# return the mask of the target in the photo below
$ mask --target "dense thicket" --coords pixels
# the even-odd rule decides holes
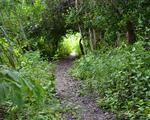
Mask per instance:
[[[1,29],[5,30],[5,31],[11,40],[11,36],[14,41],[24,50],[33,50],[40,49],[42,55],[48,57],[54,55],[58,47],[62,36],[65,35],[68,29],[72,29],[73,31],[77,31],[81,33],[84,46],[90,46],[91,50],[99,48],[99,44],[103,44],[116,47],[120,45],[122,41],[124,41],[131,44],[138,40],[147,41],[149,40],[149,25],[150,25],[148,17],[149,17],[149,4],[148,0],[126,1],[113,0],[109,1],[97,0],[62,0],[47,0],[43,1],[39,0],[34,1],[11,1],[7,0],[5,1],[1,1]]]
[[[53,105],[59,105],[58,101],[54,99],[54,74],[53,76],[54,70],[54,65],[45,60],[43,61],[40,54],[43,50],[40,46],[41,43],[47,45],[44,40],[44,36],[30,36],[34,28],[38,27],[42,19],[42,14],[45,9],[46,5],[45,1],[38,0],[34,1],[24,0],[1,0],[0,3],[0,119],[43,119],[56,119],[60,117],[59,112],[57,112],[57,108],[54,109]],[[46,47],[43,48],[46,49]]]
[[[150,64],[149,59],[150,61],[150,55],[149,51],[145,51],[141,45],[141,43],[137,43],[133,46],[128,47],[125,45],[122,46],[111,50],[106,52],[104,51],[93,53],[91,53],[75,62],[75,64],[71,71],[73,75],[79,78],[83,81],[82,87],[84,92],[82,92],[82,94],[93,93],[93,92],[97,94],[98,95],[97,102],[98,105],[106,109],[109,109],[118,115],[119,119],[127,118],[131,120],[148,120],[149,118],[150,106],[149,102],[150,94],[150,88],[149,84],[150,76],[150,69],[149,71]]]
[[[77,77],[83,80],[83,89],[85,89],[85,92],[96,92],[98,95],[97,102],[101,107],[108,108],[117,113],[119,119],[126,117],[129,119],[135,119],[149,120],[149,94],[150,90],[149,85],[149,75],[150,77],[149,64],[150,57],[149,48],[149,42],[150,24],[148,19],[149,15],[149,4],[147,0],[128,1],[110,0],[112,1],[95,0],[91,1],[89,0],[83,1],[85,0],[80,1],[76,0],[75,2],[75,6],[69,9],[66,15],[66,21],[67,25],[71,24],[74,30],[78,25],[78,31],[81,33],[84,44],[86,46],[85,51],[89,52],[87,55],[78,60],[72,70],[72,74]],[[142,42],[135,43],[138,41],[144,41]],[[93,52],[91,54],[89,50]]]
[[[98,49],[100,46],[102,44],[115,47],[119,46],[121,43],[123,41],[127,43],[132,44],[138,40],[147,41],[149,40],[149,24],[150,24],[148,19],[149,15],[149,4],[147,0],[127,1],[118,1],[114,0],[110,1],[96,0],[90,1],[92,0],[80,0],[82,1],[76,0],[60,0],[56,1],[47,1],[48,5],[44,13],[42,22],[41,23],[41,27],[40,27],[44,34],[45,34],[46,38],[53,49],[53,50],[52,54],[54,54],[57,48],[62,35],[64,35],[68,29],[73,29],[71,30],[80,32],[81,36],[81,40],[83,41],[84,45],[84,52],[88,52],[86,47],[89,47],[91,50]]]
[[[80,49],[80,53],[86,55],[77,62],[77,67],[73,73],[79,77],[84,78],[84,87],[96,92],[103,98],[98,100],[100,106],[108,107],[115,111],[120,110],[122,114],[132,119],[149,119],[149,78],[150,74],[149,69],[149,53],[150,47],[149,43],[150,35],[150,22],[149,18],[150,14],[149,0],[69,0],[1,0],[0,3],[0,95],[0,106],[7,108],[11,108],[9,113],[13,113],[13,118],[20,116],[27,118],[28,114],[31,118],[38,119],[42,116],[48,117],[48,119],[57,118],[59,118],[59,114],[55,114],[53,110],[49,110],[49,108],[45,107],[45,103],[51,98],[51,103],[53,98],[54,81],[53,74],[53,65],[42,59],[51,59],[55,55],[69,54],[73,48],[69,48],[63,38],[70,30],[79,43]],[[42,105],[40,113],[48,113],[34,118],[37,109],[36,108],[39,100],[44,101]],[[26,108],[17,115],[16,111],[20,108]],[[30,102],[33,106],[28,109]],[[77,31],[80,35],[76,37]],[[52,111],[50,114],[46,111]],[[32,110],[33,114],[29,114]]]

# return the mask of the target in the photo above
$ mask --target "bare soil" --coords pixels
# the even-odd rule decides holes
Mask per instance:
[[[93,95],[91,98],[91,95],[87,96],[81,96],[80,93],[80,85],[81,85],[80,81],[69,75],[67,71],[71,66],[75,58],[71,57],[67,57],[60,60],[57,65],[56,74],[56,93],[60,100],[61,100],[61,104],[65,111],[65,109],[67,109],[71,108],[76,111],[75,112],[71,112],[71,109],[69,112],[69,110],[63,113],[62,118],[65,120],[115,120],[115,119],[112,113],[110,113],[98,108],[94,101],[95,101]]]

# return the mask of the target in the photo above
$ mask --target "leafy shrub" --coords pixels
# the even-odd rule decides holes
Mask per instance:
[[[25,82],[24,80],[19,78],[19,72],[16,71],[8,68],[9,67],[3,66],[1,64],[0,69],[0,95],[1,93],[0,100],[1,105],[5,100],[11,100],[14,104],[21,105],[23,101],[22,94],[23,96],[23,89],[21,88],[26,87],[28,87],[24,84]]]
[[[3,65],[1,65],[0,68],[0,94],[1,92],[0,100],[0,104],[2,104],[8,101],[12,102],[12,105],[16,105],[21,107],[23,105],[24,101],[27,97],[35,97],[39,99],[43,98],[44,93],[43,95],[44,90],[41,85],[37,83],[30,79],[28,80],[24,77],[22,77],[22,72],[20,71],[15,70]]]
[[[98,52],[95,54],[92,53],[83,57],[77,61],[76,61],[74,66],[72,70],[71,71],[74,76],[79,77],[83,79],[83,88],[85,88],[91,91],[96,91],[99,96],[98,101],[97,99],[98,104],[102,107],[111,109],[114,112],[118,114],[118,117],[124,116],[127,117],[132,120],[133,119],[137,120],[138,119],[142,120],[146,120],[150,119],[150,99],[149,101],[150,95],[150,81],[149,83],[150,77],[150,52],[143,49],[141,41],[131,46],[127,47],[125,45],[115,49],[103,52]]]
[[[20,68],[16,71],[17,70],[6,70],[0,71],[0,75],[3,77],[0,77],[0,91],[3,93],[1,97],[6,98],[2,101],[5,102],[1,104],[5,105],[9,102],[8,108],[8,112],[7,119],[11,118],[18,119],[16,118],[23,119],[39,119],[43,120],[48,119],[59,119],[60,117],[59,110],[59,102],[58,100],[54,98],[54,74],[53,76],[54,70],[54,66],[53,64],[48,62],[49,61],[43,61],[40,57],[40,56],[39,52],[29,52],[20,57],[21,64]],[[22,105],[19,108],[21,109],[18,109],[18,105]]]
[[[54,89],[55,85],[54,82],[55,79],[53,73],[54,75],[54,70],[55,66],[51,63],[45,60],[44,62],[40,57],[40,53],[38,52],[28,52],[30,53],[26,53],[22,58],[21,56],[21,67],[20,72],[22,73],[22,77],[32,81],[36,84],[40,84],[42,86],[39,91],[40,91],[43,96],[43,97],[42,101],[38,102],[39,100],[38,98],[34,99],[30,98],[31,102],[26,101],[26,104],[21,114],[23,118],[26,117],[29,119],[34,119],[47,120],[52,119],[50,120],[60,119],[60,110],[59,101],[55,98],[54,97]],[[41,90],[42,88],[44,91],[44,92]],[[26,114],[27,115],[22,115],[22,114]]]

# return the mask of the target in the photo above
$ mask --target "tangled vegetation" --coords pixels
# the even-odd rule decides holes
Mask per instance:
[[[88,93],[89,92],[95,92],[98,94],[97,103],[100,106],[106,109],[110,109],[115,113],[117,113],[119,118],[122,117],[126,117],[130,119],[130,120],[134,119],[137,120],[146,120],[150,119],[150,99],[149,101],[150,95],[150,88],[149,84],[150,76],[150,61],[149,63],[150,57],[150,53],[149,51],[145,51],[143,47],[141,46],[142,42],[138,42],[133,46],[129,46],[123,45],[120,47],[115,49],[111,49],[107,51],[100,52],[98,51],[94,53],[89,54],[86,56],[84,56],[75,62],[75,64],[71,71],[73,75],[81,79],[82,79],[82,87],[84,91],[84,92]]]
[[[95,91],[98,95],[97,102],[99,106],[110,110],[118,114],[118,118],[125,117],[135,120],[146,120],[150,119],[150,81],[149,63],[150,59],[150,45],[149,41],[150,37],[150,26],[149,13],[150,9],[148,0],[110,0],[112,1],[106,0],[1,0],[0,3],[0,117],[8,119],[48,119],[60,119],[60,109],[59,102],[55,97],[54,93],[55,79],[54,75],[55,67],[53,60],[68,55],[73,52],[82,57],[75,63],[75,67],[73,67],[72,74],[77,77],[83,79],[83,83],[82,87],[86,90],[86,93]]]
[[[0,88],[1,98],[0,100],[1,106],[5,108],[5,112],[8,113],[4,116],[9,119],[43,119],[43,120],[47,119],[51,119],[58,118],[58,120],[60,116],[59,109],[61,109],[59,106],[59,102],[54,96],[55,79],[53,74],[54,72],[54,68],[55,68],[53,64],[46,62],[48,61],[43,61],[40,57],[40,56],[39,52],[29,52],[20,57],[21,64],[19,69],[18,67],[18,70],[14,70],[9,68],[5,66],[1,66],[1,83]],[[20,109],[23,107],[25,109]]]

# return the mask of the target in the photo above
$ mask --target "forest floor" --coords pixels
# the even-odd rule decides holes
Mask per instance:
[[[94,94],[86,96],[81,96],[80,93],[81,87],[81,82],[68,74],[68,69],[71,68],[72,62],[73,62],[75,58],[71,57],[67,57],[60,60],[57,65],[56,74],[56,89],[57,97],[61,100],[61,104],[64,109],[62,110],[67,110],[63,113],[62,118],[65,120],[115,120],[115,119],[112,113],[107,112],[98,108],[94,101],[95,96]]]

